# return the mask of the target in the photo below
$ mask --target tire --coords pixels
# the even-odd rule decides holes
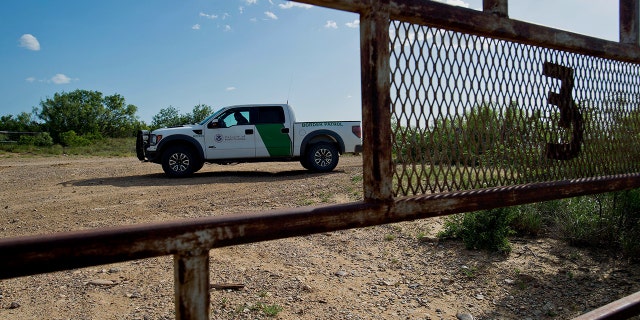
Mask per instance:
[[[193,152],[190,148],[179,146],[171,146],[162,155],[162,167],[166,175],[175,178],[181,178],[190,176],[202,167],[202,162]]]
[[[306,156],[304,156],[300,158],[300,162],[303,167],[308,170],[312,170],[312,168],[309,163],[307,158],[309,158]]]
[[[301,161],[302,164],[310,170],[316,172],[330,172],[337,166],[339,158],[339,152],[337,148],[333,144],[326,142],[320,142],[310,146],[305,156],[307,166]]]
[[[194,173],[199,171],[204,165],[204,161],[197,161],[193,167],[195,167],[192,169],[194,169],[193,171]]]

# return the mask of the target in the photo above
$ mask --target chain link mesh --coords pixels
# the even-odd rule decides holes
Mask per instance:
[[[401,196],[464,190],[640,172],[640,70],[638,65],[423,26],[393,20],[390,27],[392,120],[394,175],[394,195]]]

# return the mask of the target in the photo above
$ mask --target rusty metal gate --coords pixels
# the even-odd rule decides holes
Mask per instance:
[[[483,188],[614,175],[640,171],[640,140],[640,65],[494,39],[396,21],[391,26],[391,83],[394,178],[394,196],[400,196]]]
[[[358,13],[360,22],[362,86],[364,201],[349,204],[209,218],[42,236],[0,239],[0,279],[164,255],[174,255],[176,317],[180,319],[206,319],[209,315],[209,250],[225,246],[479,210],[640,187],[640,95],[639,0],[620,0],[620,43],[603,40],[508,19],[508,0],[484,0],[481,12],[430,1],[410,0],[300,0],[305,3]],[[640,313],[640,296],[636,295],[582,317],[603,319],[627,316]]]

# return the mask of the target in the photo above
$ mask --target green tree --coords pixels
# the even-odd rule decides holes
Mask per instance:
[[[161,109],[158,114],[154,115],[152,119],[151,127],[155,129],[156,128],[178,126],[184,124],[184,118],[180,116],[178,109],[170,105],[169,107]]]
[[[191,123],[198,123],[203,120],[210,115],[213,114],[214,111],[212,107],[205,104],[199,104],[194,107],[192,112],[190,116]]]
[[[121,137],[135,134],[133,128],[139,127],[140,123],[136,118],[137,107],[130,105],[126,105],[123,97],[117,94],[104,97],[100,91],[77,90],[67,93],[57,93],[52,97],[40,102],[40,109],[36,109],[39,118],[44,122],[43,126],[51,135],[56,142],[60,142],[61,133],[73,131],[79,136],[89,135],[95,137]]]
[[[27,132],[37,132],[41,131],[40,125],[35,119],[33,113],[22,112],[16,116],[10,115],[0,116],[0,131]]]
[[[462,157],[461,162],[470,165],[477,165],[479,161],[479,157],[484,154],[493,150],[500,141],[499,128],[501,122],[495,106],[485,103],[471,110],[465,114],[464,120],[462,125],[460,139],[462,147]]]
[[[180,114],[178,109],[172,106],[161,109],[152,119],[151,127],[154,129],[156,128],[177,126],[185,124],[193,124],[198,123],[214,112],[212,107],[204,104],[200,104],[193,107],[192,113]]]
[[[115,94],[110,96],[106,96],[103,100],[104,108],[103,112],[99,119],[100,127],[100,133],[105,136],[110,137],[123,137],[132,136],[135,132],[135,130],[141,126],[141,124],[136,115],[137,111],[137,106],[125,103],[125,98],[118,94]]]

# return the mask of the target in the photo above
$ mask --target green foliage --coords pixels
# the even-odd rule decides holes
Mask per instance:
[[[153,116],[151,124],[151,128],[154,129],[164,127],[172,127],[181,125],[186,123],[186,120],[180,116],[178,109],[170,105],[169,107],[161,109],[158,114]]]
[[[135,156],[135,138],[106,138],[98,140],[92,140],[90,144],[86,145],[72,146],[68,146],[64,147],[59,144],[55,144],[48,146],[38,146],[34,144],[22,144],[18,143],[4,144],[0,144],[0,154],[4,152],[8,153],[36,155],[60,155],[64,154],[69,155],[92,156],[119,157],[125,156],[130,157]]]
[[[468,213],[448,217],[445,223],[445,229],[437,235],[441,238],[460,238],[468,249],[483,249],[505,253],[511,252],[511,245],[507,237],[512,235],[513,231],[510,227],[510,222],[513,220],[514,214],[513,208],[507,207]]]
[[[270,317],[274,317],[284,309],[281,306],[277,305],[273,304],[275,305],[261,305],[262,312],[266,313],[264,314]]]
[[[435,165],[455,165],[496,167],[521,171],[536,170],[530,166],[539,162],[540,153],[549,137],[540,134],[543,123],[540,113],[527,112],[518,107],[515,103],[505,106],[483,103],[473,108],[462,115],[454,115],[438,118],[425,129],[411,126],[404,126],[400,119],[394,119],[391,126],[395,136],[393,143],[393,155],[396,162],[405,164],[420,163]]]
[[[562,200],[563,205],[556,212],[554,218],[561,237],[575,245],[595,246],[620,249],[623,254],[630,257],[640,257],[640,189],[626,191],[573,198]]]
[[[59,137],[60,143],[64,146],[68,146],[75,147],[80,146],[87,145],[91,144],[89,140],[81,136],[78,136],[75,131],[71,130],[66,132],[60,133]]]
[[[472,249],[483,249],[508,253],[510,249],[508,237],[515,234],[523,236],[535,236],[544,232],[552,236],[563,239],[573,245],[610,248],[613,252],[619,252],[628,257],[635,258],[640,257],[640,189],[626,191],[571,198],[455,215],[445,218],[445,228],[437,237],[462,239],[466,247]]]
[[[10,115],[0,116],[0,131],[21,132],[37,132],[41,131],[40,124],[35,121],[35,117],[32,113],[22,112],[16,116]]]
[[[543,231],[546,225],[546,220],[550,213],[549,208],[553,202],[542,202],[533,204],[514,207],[513,208],[514,213],[513,218],[510,223],[510,227],[519,235],[524,236],[537,236]]]
[[[142,126],[142,123],[136,117],[137,107],[131,104],[127,105],[125,102],[125,98],[117,94],[104,97],[103,102],[105,108],[100,116],[99,121],[100,128],[98,132],[103,136],[107,137],[116,138],[130,137],[135,135],[136,129]]]
[[[614,200],[613,204],[614,208],[613,209],[614,213],[617,217],[619,229],[618,235],[620,244],[623,252],[628,256],[635,257],[640,257],[640,189],[626,191],[620,192],[613,195]]]
[[[40,109],[35,110],[39,118],[44,121],[43,129],[51,134],[55,142],[61,142],[61,135],[72,130],[79,136],[94,135],[100,135],[113,138],[134,136],[136,128],[142,125],[136,118],[137,107],[132,105],[126,105],[123,97],[117,94],[104,97],[101,92],[84,90],[76,90],[69,93],[56,93],[53,97],[40,102]]]
[[[191,117],[190,118],[188,122],[189,123],[199,123],[210,115],[214,113],[214,111],[212,107],[204,104],[200,104],[195,106],[194,107],[191,114],[187,116]]]
[[[39,133],[35,135],[21,135],[18,141],[19,144],[24,145],[31,145],[41,147],[49,147],[54,145],[53,140],[49,133],[45,132],[43,133]]]
[[[178,109],[172,106],[161,109],[152,119],[151,128],[155,129],[163,127],[173,127],[188,124],[192,124],[200,122],[213,113],[213,108],[204,104],[199,104],[194,107],[192,113],[180,114]]]

